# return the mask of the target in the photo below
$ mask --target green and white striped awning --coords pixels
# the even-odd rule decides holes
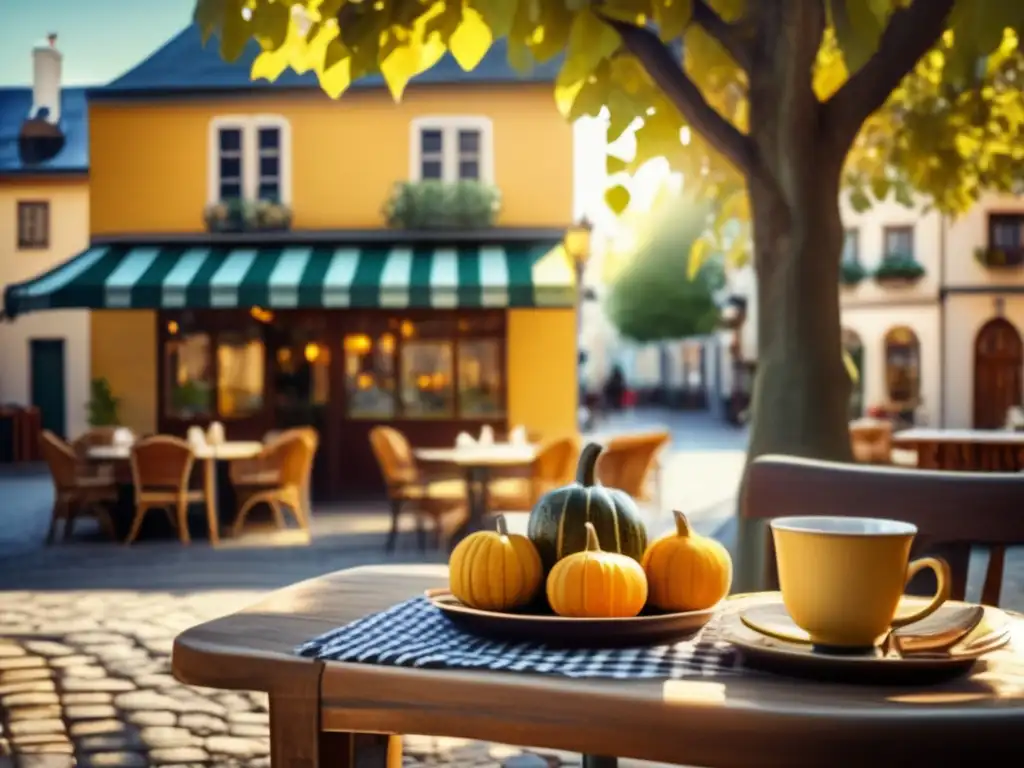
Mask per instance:
[[[411,246],[363,246],[325,245],[270,247],[212,247],[120,245],[95,246],[37,278],[8,287],[4,295],[4,313],[11,317],[31,311],[74,308],[99,309],[253,308],[465,308],[498,307],[575,307],[576,296],[574,269],[560,244],[517,242],[503,245]]]

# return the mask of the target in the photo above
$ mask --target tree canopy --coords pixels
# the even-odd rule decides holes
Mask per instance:
[[[677,339],[710,333],[717,327],[719,313],[713,291],[722,286],[721,259],[706,259],[699,269],[690,270],[691,246],[704,231],[708,212],[706,205],[689,201],[689,210],[677,210],[683,204],[670,200],[636,222],[637,238],[628,253],[622,254],[623,266],[614,277],[606,301],[606,310],[612,323],[625,338],[642,343]]]

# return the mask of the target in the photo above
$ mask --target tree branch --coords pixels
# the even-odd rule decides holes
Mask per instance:
[[[751,51],[742,38],[742,29],[738,24],[725,21],[705,0],[693,0],[692,9],[692,21],[700,26],[726,50],[733,59],[745,72],[749,73],[752,67],[752,58]]]
[[[914,0],[911,5],[895,10],[880,40],[878,48],[869,61],[840,87],[824,105],[823,123],[829,133],[849,146],[868,117],[883,106],[887,98],[930,48],[938,42],[946,28],[947,20],[956,0]]]
[[[745,174],[751,171],[754,165],[754,146],[747,137],[710,105],[666,45],[651,30],[607,17],[601,17],[618,32],[626,49],[638,60],[668,100],[677,108],[693,129],[700,133],[706,140],[741,172]]]

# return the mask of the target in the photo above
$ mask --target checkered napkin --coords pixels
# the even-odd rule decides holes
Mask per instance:
[[[421,668],[474,669],[551,674],[580,678],[648,679],[701,677],[727,673],[740,666],[735,650],[718,636],[715,619],[693,638],[670,645],[607,649],[552,648],[542,644],[504,642],[476,637],[457,628],[422,596],[399,604],[383,612],[363,618],[327,633],[297,648],[298,655],[324,660]]]

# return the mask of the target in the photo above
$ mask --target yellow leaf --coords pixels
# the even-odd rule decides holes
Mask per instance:
[[[687,267],[687,276],[689,280],[693,280],[697,275],[710,254],[711,248],[708,239],[702,236],[696,239],[692,244]]]
[[[605,193],[605,201],[609,208],[617,215],[622,214],[628,206],[630,201],[631,196],[629,190],[621,185],[617,185],[608,189]]]
[[[250,75],[252,81],[262,78],[271,82],[275,81],[289,65],[290,54],[286,45],[274,50],[264,51],[257,56],[252,65]]]
[[[674,40],[682,35],[692,16],[692,0],[656,0],[653,4],[653,14],[660,38],[666,42]]]
[[[337,99],[348,89],[352,81],[351,77],[350,58],[344,57],[339,59],[329,66],[325,66],[319,73],[319,81],[324,91],[333,99]],[[343,47],[340,41],[335,40],[328,47],[329,56],[332,48]]]
[[[494,38],[500,38],[509,34],[519,5],[521,0],[469,0],[469,5],[478,12],[484,22],[489,28]]]
[[[469,71],[475,68],[487,53],[493,41],[492,32],[481,14],[473,8],[466,8],[463,13],[462,21],[452,35],[449,41],[449,47],[453,56],[464,71]]]

